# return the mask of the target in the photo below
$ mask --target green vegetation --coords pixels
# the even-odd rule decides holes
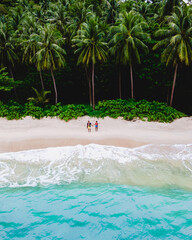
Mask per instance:
[[[129,11],[131,12],[123,12],[123,13],[119,15],[119,19],[117,20],[118,24],[118,25],[111,28],[112,37],[111,44],[112,45],[111,49],[112,55],[115,55],[119,64],[125,64],[125,65],[129,64],[130,71],[131,87],[131,95],[132,99],[134,98],[133,83],[133,65],[134,61],[139,63],[141,62],[140,57],[140,50],[142,50],[148,53],[148,49],[147,45],[145,45],[144,41],[148,41],[148,43],[150,39],[149,34],[148,35],[145,31],[148,26],[146,22],[142,16],[138,13],[134,11]]]
[[[46,105],[49,101],[49,98],[48,100],[47,95],[51,93],[50,91],[45,91],[43,88],[40,93],[39,91],[38,93],[38,90],[34,88],[33,89],[36,95],[36,97],[32,97],[28,98],[28,101],[33,102],[38,105],[42,105],[42,106]]]
[[[0,117],[5,117],[10,120],[13,119],[20,119],[27,116],[31,116],[38,119],[45,117],[57,117],[63,120],[67,121],[71,119],[81,117],[87,115],[93,117],[99,117],[103,118],[107,116],[114,118],[122,117],[127,120],[141,119],[142,120],[165,122],[171,122],[177,118],[185,117],[186,115],[169,106],[164,103],[160,103],[155,101],[151,102],[144,100],[137,102],[132,99],[128,100],[123,100],[119,99],[117,100],[113,100],[99,101],[94,110],[88,105],[78,104],[80,105],[71,104],[67,105],[63,105],[59,103],[55,105],[49,105],[42,107],[35,105],[33,101],[25,104],[26,105],[21,105],[15,102],[11,102],[7,104],[0,103]]]
[[[78,48],[76,52],[80,52],[80,54],[78,60],[78,64],[83,63],[87,67],[91,62],[92,74],[92,98],[91,95],[93,110],[95,107],[95,92],[94,88],[95,84],[94,78],[95,72],[94,68],[97,60],[104,61],[108,60],[107,59],[107,43],[105,42],[103,37],[104,33],[101,29],[99,25],[99,19],[94,16],[89,19],[88,23],[83,23],[80,30],[76,33],[79,33],[73,39],[74,42],[77,48]]]
[[[6,73],[6,68],[2,68],[1,70],[0,68],[0,91],[11,91],[13,88],[15,91],[16,86],[20,86],[19,85],[23,83],[19,81],[14,81],[14,79],[10,77],[9,76],[7,71]]]
[[[11,91],[13,89],[14,83],[13,79],[10,77],[9,77],[7,72],[5,72],[5,68],[1,69],[0,70],[0,91]]]
[[[175,68],[174,75],[172,90],[170,101],[170,107],[172,104],[175,85],[177,74],[178,65],[184,63],[185,65],[189,65],[192,60],[192,47],[191,43],[192,37],[192,29],[191,20],[192,16],[191,13],[191,9],[175,7],[175,11],[174,12],[171,16],[167,16],[166,19],[168,23],[168,28],[166,29],[161,29],[156,32],[156,35],[164,39],[160,41],[154,46],[154,50],[160,47],[165,47],[165,48],[162,54],[162,61],[166,63],[166,65],[172,64]]]
[[[12,120],[14,114],[16,119],[32,112],[38,117],[44,116],[47,111],[66,120],[88,112],[88,114],[100,114],[114,117],[121,116],[127,119],[139,118],[157,121],[172,121],[177,115],[173,109],[167,107],[166,103],[192,116],[192,106],[191,102],[192,90],[192,5],[180,0],[97,0],[1,0],[0,7],[0,99],[2,108],[8,111],[12,103],[13,113],[5,115]],[[121,109],[122,102],[115,101],[116,106],[111,106],[112,113],[105,105],[110,103],[105,99],[120,99],[124,102]],[[153,103],[148,103],[140,99],[145,99]],[[126,102],[130,97],[134,100]],[[32,97],[35,90],[36,97]],[[156,102],[165,102],[160,105]],[[72,105],[81,103],[84,105]],[[18,107],[18,113],[14,112]],[[49,103],[47,98],[48,93]]]
[[[120,116],[127,120],[131,120],[139,118],[139,119],[143,120],[165,122],[172,122],[174,119],[179,118],[186,116],[186,115],[180,112],[164,103],[160,103],[155,101],[151,102],[145,101],[147,100],[142,100],[137,102],[132,99],[128,100],[122,100],[118,99],[120,100],[113,100],[103,101],[99,102],[96,108],[95,109],[99,112],[94,114],[97,115],[97,113],[99,117],[102,117],[109,116],[113,118],[116,118]]]

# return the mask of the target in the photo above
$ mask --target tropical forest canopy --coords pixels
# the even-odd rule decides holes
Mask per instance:
[[[53,105],[59,102],[63,104],[90,104],[94,108],[98,101],[110,99],[128,99],[132,98],[138,101],[143,100],[164,102],[188,114],[192,114],[192,7],[188,3],[178,0],[136,0],[121,1],[117,0],[35,0],[31,1],[25,0],[0,0],[0,101],[7,103],[11,101],[15,101],[21,104],[34,100],[36,95],[45,105],[48,100],[47,95]]]

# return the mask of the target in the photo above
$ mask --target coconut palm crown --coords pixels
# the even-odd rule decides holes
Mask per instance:
[[[172,105],[175,85],[177,73],[178,65],[182,63],[186,65],[189,65],[192,60],[192,23],[191,10],[190,8],[186,8],[176,7],[174,13],[166,18],[168,22],[168,28],[161,29],[156,32],[156,36],[160,38],[161,39],[153,48],[154,50],[158,48],[164,48],[164,49],[161,56],[162,63],[163,62],[167,65],[172,64],[175,68],[174,77],[173,81],[172,90],[170,101],[170,105]]]
[[[113,36],[111,42],[110,40],[111,47],[111,51],[112,55],[115,55],[116,57],[117,62],[121,64],[129,64],[130,68],[131,84],[131,95],[133,99],[133,75],[132,66],[134,62],[138,62],[139,63],[141,62],[140,55],[140,51],[148,52],[148,48],[144,41],[148,41],[150,39],[149,34],[145,32],[145,28],[148,26],[147,24],[140,14],[134,11],[130,11],[129,13],[125,12],[121,13],[117,22],[117,26],[112,27],[111,29],[111,33]]]
[[[88,66],[90,62],[92,65],[92,97],[93,109],[95,106],[94,85],[94,67],[96,62],[99,61],[106,61],[107,59],[107,43],[104,39],[104,32],[101,30],[98,19],[94,16],[93,16],[86,22],[81,25],[81,29],[77,32],[77,34],[73,39],[74,46],[77,48],[76,53],[79,53],[78,62],[78,64],[82,63],[87,66]]]
[[[63,42],[64,44],[64,39],[61,34],[60,32],[56,31],[54,27],[52,25],[48,24],[40,31],[39,40],[37,43],[37,48],[39,49],[36,54],[36,61],[37,69],[38,71],[43,70],[50,70],[51,72],[52,77],[54,86],[55,94],[55,103],[59,102],[58,101],[58,96],[57,91],[56,84],[53,71],[57,69],[58,68],[64,67],[65,63],[65,59],[64,56],[66,53],[64,49],[62,47]]]
[[[9,27],[7,23],[4,23],[0,22],[0,65],[1,67],[5,66],[9,68],[9,71],[14,65],[16,60],[18,60],[18,57],[15,51],[15,47],[14,40],[11,34]]]

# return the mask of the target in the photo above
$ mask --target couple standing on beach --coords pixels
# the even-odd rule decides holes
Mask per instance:
[[[94,122],[96,123],[92,125],[90,121],[88,119],[87,126],[88,132],[91,132],[91,127],[94,126],[95,126],[95,131],[98,131],[98,121]]]

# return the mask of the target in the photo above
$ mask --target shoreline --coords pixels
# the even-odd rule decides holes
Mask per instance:
[[[72,138],[68,139],[33,139],[29,140],[5,143],[1,143],[0,149],[0,153],[12,152],[16,152],[20,151],[40,149],[56,147],[74,146],[79,145],[84,145],[95,144],[111,146],[122,147],[130,148],[134,148],[149,144],[150,143],[141,143],[130,140],[115,139],[103,139],[99,140],[91,141],[88,139],[75,139]]]
[[[40,120],[34,119],[27,117],[21,120],[8,120],[0,117],[0,133],[1,137],[0,142],[0,153],[21,151],[26,150],[39,149],[51,147],[56,147],[81,145],[96,144],[132,148],[150,144],[192,144],[192,117],[187,117],[178,119],[171,123],[148,122],[144,122],[140,120],[130,121],[123,120],[122,118],[114,119],[107,117],[102,119],[93,118],[86,116],[66,122],[56,118],[44,118]],[[88,119],[93,123],[97,120],[99,123],[99,131],[95,132],[92,126],[92,132],[88,133],[86,126]]]

